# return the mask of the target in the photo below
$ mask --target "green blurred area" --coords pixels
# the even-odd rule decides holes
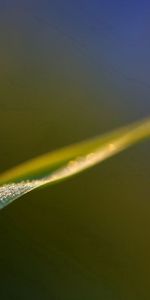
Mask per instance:
[[[0,213],[0,286],[2,299],[72,299],[118,299],[150,299],[150,240],[149,236],[150,220],[150,192],[149,188],[150,166],[149,160],[150,144],[147,142],[125,152],[78,176],[59,185],[31,193],[18,200]],[[140,115],[140,109],[129,102],[125,102],[124,96],[113,84],[113,78],[107,77],[103,69],[98,70],[81,48],[73,41],[66,38],[59,32],[44,25],[29,16],[27,20],[24,15],[13,12],[2,15],[0,22],[1,47],[0,52],[0,79],[1,83],[0,94],[0,131],[1,141],[0,154],[2,171],[27,159],[43,153],[106,131],[134,120]]]

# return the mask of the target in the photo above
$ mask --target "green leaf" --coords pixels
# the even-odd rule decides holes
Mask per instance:
[[[59,150],[40,156],[13,168],[0,175],[0,208],[2,208],[9,204],[16,199],[29,192],[34,189],[54,183],[58,182],[85,170],[108,158],[141,141],[142,140],[150,137],[150,117],[140,122],[137,122],[99,137],[99,136],[74,145],[69,146]]]

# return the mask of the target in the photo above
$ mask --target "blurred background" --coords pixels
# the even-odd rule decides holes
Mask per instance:
[[[0,155],[0,172],[32,157],[113,129],[149,115],[150,109],[150,64],[149,60],[150,46],[150,1],[135,1],[103,0],[97,1],[73,0],[41,0],[0,0],[0,134],[1,138]],[[49,299],[70,300],[96,300],[100,299],[111,300],[150,299],[150,162],[149,158],[150,143],[146,142],[131,149],[74,178],[55,186],[29,193],[0,212],[0,280],[1,300]]]

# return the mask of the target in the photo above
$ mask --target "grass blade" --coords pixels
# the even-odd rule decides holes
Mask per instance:
[[[74,145],[69,146],[57,151],[52,152],[33,159],[9,170],[0,175],[0,208],[2,208],[9,204],[16,199],[36,188],[49,184],[51,184],[59,181],[83,171],[112,156],[141,141],[142,140],[150,137],[150,117],[140,122],[137,122],[99,137],[99,136]]]

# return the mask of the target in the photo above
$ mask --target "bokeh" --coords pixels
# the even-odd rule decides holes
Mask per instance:
[[[149,61],[150,45],[150,1],[110,1],[60,0],[46,1],[32,0],[4,1],[0,0],[0,134],[1,138],[0,155],[0,170],[2,171],[32,157],[113,129],[149,115],[150,109],[150,65]],[[1,300],[23,299],[96,300],[100,299],[131,300],[150,300],[150,239],[149,235],[150,221],[150,162],[149,158],[150,143],[146,142],[123,153],[80,175],[58,185],[28,194],[0,212],[0,280]]]

